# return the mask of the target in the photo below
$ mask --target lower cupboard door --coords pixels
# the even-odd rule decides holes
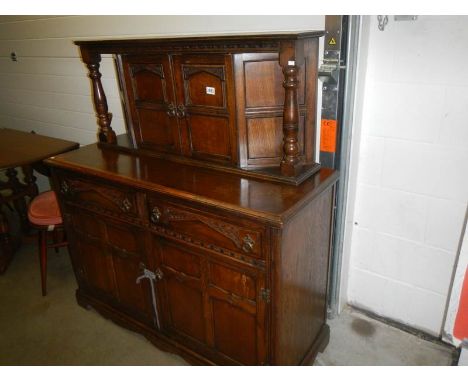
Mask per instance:
[[[237,363],[245,365],[260,365],[267,364],[266,321],[266,302],[261,296],[264,289],[264,274],[254,269],[249,270],[219,262],[208,261],[207,290],[210,318],[212,325],[212,345],[220,353]]]
[[[109,220],[105,222],[106,242],[107,252],[111,254],[112,262],[112,266],[115,282],[115,293],[119,307],[135,318],[151,325],[155,324],[155,313],[152,298],[152,290],[153,284],[145,277],[144,270],[149,267],[145,252],[144,243],[144,233],[140,228],[129,225],[123,225]]]
[[[195,343],[202,344],[206,344],[206,331],[204,305],[204,296],[202,278],[202,260],[201,256],[178,245],[162,240],[157,240],[157,244],[159,251],[159,270],[162,277],[157,286],[162,304],[162,320],[161,325],[163,330],[177,334],[186,339]]]
[[[163,239],[157,239],[159,267],[163,276],[158,283],[158,289],[161,302],[162,320],[162,330],[173,336],[175,335],[183,344],[203,354],[216,363],[227,364],[260,365],[267,363],[266,324],[265,303],[259,296],[264,285],[264,274],[255,269],[245,269],[215,261],[201,250],[189,248]]]

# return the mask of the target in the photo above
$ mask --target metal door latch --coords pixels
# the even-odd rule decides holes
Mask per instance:
[[[345,65],[341,65],[339,57],[339,51],[325,51],[326,54],[322,64],[320,65],[318,75],[320,79],[324,83],[329,83],[334,84],[338,83],[340,72],[341,69],[345,69],[346,67]]]

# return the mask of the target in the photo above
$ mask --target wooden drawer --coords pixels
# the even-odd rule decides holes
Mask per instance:
[[[263,263],[266,241],[266,229],[262,225],[242,219],[232,219],[200,211],[193,208],[179,205],[149,196],[148,201],[150,226],[161,234],[207,249],[256,265],[259,259]]]
[[[92,211],[127,220],[140,220],[140,216],[137,199],[137,193],[124,187],[113,186],[92,180],[83,179],[75,177],[70,177],[62,173],[59,177],[59,191],[63,199],[66,203],[84,208]]]

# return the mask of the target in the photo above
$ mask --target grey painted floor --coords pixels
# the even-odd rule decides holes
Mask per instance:
[[[48,296],[41,297],[38,258],[34,242],[29,240],[16,255],[6,273],[0,277],[0,365],[187,365],[179,356],[160,351],[149,343],[144,337],[119,327],[93,311],[87,311],[76,304],[74,294],[76,285],[67,252],[63,248],[58,255],[52,249],[49,253]],[[315,365],[450,365],[452,356],[449,348],[428,342],[347,309],[340,317],[330,321],[331,339],[326,351],[317,358]]]

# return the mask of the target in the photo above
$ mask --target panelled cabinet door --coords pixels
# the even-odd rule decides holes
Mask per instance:
[[[178,334],[196,344],[206,345],[206,332],[203,296],[203,265],[201,256],[181,246],[154,236],[153,241],[156,251],[158,270],[162,277],[157,285],[158,293],[161,303],[161,326],[164,331]]]
[[[149,56],[123,56],[122,61],[122,67],[125,81],[126,93],[136,142],[139,146],[164,152],[180,153],[180,139],[174,94],[172,71],[168,54]]]
[[[237,101],[237,122],[239,131],[240,147],[240,156],[239,160],[242,167],[251,167],[276,166],[280,164],[283,153],[283,118],[285,91],[283,86],[284,76],[279,61],[278,53],[242,53],[234,55],[236,97]],[[304,144],[309,136],[305,136],[307,115],[306,98],[306,74],[305,63],[298,66],[298,72],[297,97],[299,109],[298,143],[300,155],[305,155]],[[308,121],[309,129],[313,129],[314,121]]]
[[[73,214],[66,214],[66,224],[72,226],[67,228],[67,232],[72,245],[70,246],[73,264],[80,287],[89,291],[123,310],[135,318],[152,326],[155,322],[155,315],[151,295],[151,284],[145,280],[137,281],[146,266],[146,257],[141,238],[143,234],[139,228],[128,225],[123,226],[117,222],[74,208]]]
[[[151,288],[153,287],[150,281],[144,278],[139,278],[144,274],[144,270],[150,267],[147,260],[143,239],[145,236],[142,230],[136,227],[128,225],[124,226],[116,222],[110,221],[105,221],[107,247],[112,256],[112,263],[116,285],[116,294],[118,299],[119,305],[131,315],[140,320],[148,323],[152,325],[156,323]]]
[[[93,215],[77,208],[67,207],[67,211],[64,213],[71,258],[78,283],[80,288],[91,291],[101,297],[106,298],[113,298],[116,294],[116,285],[113,275],[112,260],[111,255],[107,250],[103,238],[105,231],[105,227],[100,220],[96,219]]]
[[[237,164],[237,141],[235,125],[235,109],[233,72],[231,60],[231,56],[219,54],[191,55],[173,55],[173,61],[174,77],[176,85],[177,113],[181,126],[182,142],[184,155],[214,161]]]
[[[184,340],[187,345],[222,364],[262,365],[267,363],[267,321],[266,308],[269,302],[261,297],[264,290],[265,277],[263,273],[253,268],[224,263],[211,255],[198,249],[193,249],[169,240],[154,236],[158,268],[164,276],[158,284],[158,291],[161,302],[162,320],[162,330],[173,336],[175,335]]]

